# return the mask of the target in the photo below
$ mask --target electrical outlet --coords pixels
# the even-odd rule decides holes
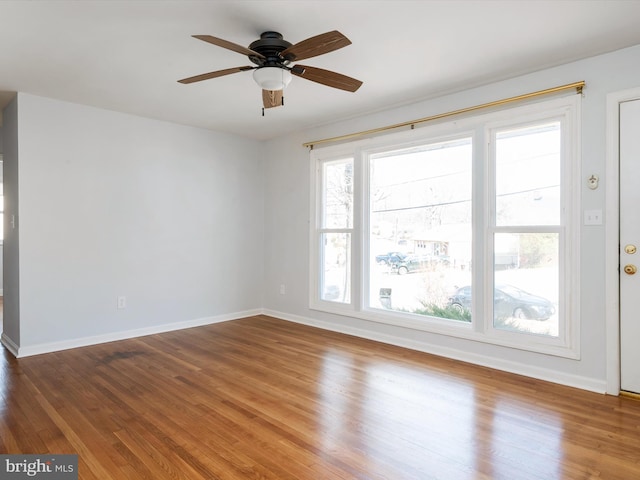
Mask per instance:
[[[280,287],[280,293],[281,295],[285,295],[286,293],[286,286],[285,284],[281,284]]]
[[[117,307],[118,309],[122,309],[126,308],[126,297],[124,296],[118,296],[117,299]]]

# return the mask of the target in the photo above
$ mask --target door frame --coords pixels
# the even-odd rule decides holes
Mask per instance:
[[[605,185],[606,190],[605,205],[605,301],[606,331],[606,393],[612,395],[620,395],[621,358],[620,339],[620,299],[619,276],[620,254],[619,250],[620,238],[619,232],[620,224],[620,196],[619,179],[620,175],[619,128],[619,104],[627,101],[640,100],[640,87],[607,94],[606,143]]]

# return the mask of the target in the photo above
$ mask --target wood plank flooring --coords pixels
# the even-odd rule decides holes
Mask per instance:
[[[16,360],[6,350],[0,357],[0,453],[78,453],[80,479],[181,479],[340,480],[357,479],[416,480],[519,479],[640,479],[640,402],[630,399],[599,395],[262,316]]]

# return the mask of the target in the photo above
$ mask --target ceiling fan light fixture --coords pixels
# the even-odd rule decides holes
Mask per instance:
[[[254,70],[253,77],[257,84],[264,90],[282,90],[290,83],[292,76],[289,70],[278,67],[261,67]]]

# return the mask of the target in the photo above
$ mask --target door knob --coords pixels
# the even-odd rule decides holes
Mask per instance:
[[[626,254],[632,254],[636,253],[637,249],[635,245],[629,244],[627,245],[626,245],[624,249]]]
[[[624,266],[624,270],[626,274],[631,275],[635,274],[637,272],[637,268],[636,266],[631,264],[628,264]]]

